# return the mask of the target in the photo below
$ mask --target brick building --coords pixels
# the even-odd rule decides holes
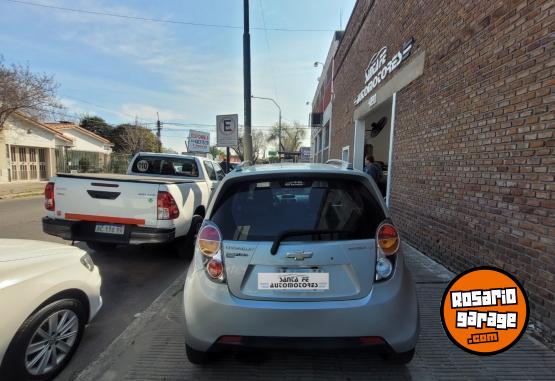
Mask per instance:
[[[388,181],[386,199],[404,238],[420,250],[456,271],[485,264],[501,267],[516,275],[529,294],[532,320],[548,340],[555,339],[555,106],[555,1],[387,1],[358,0],[333,57],[333,69],[329,142],[329,158],[348,158],[355,168],[362,169],[364,154],[370,154],[383,163]]]

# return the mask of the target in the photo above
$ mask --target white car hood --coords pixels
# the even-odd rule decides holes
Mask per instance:
[[[64,254],[74,254],[81,251],[80,249],[69,245],[32,240],[12,239],[0,239],[0,262],[10,262],[48,256]]]

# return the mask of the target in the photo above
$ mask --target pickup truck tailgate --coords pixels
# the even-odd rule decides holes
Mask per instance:
[[[122,180],[123,176],[112,175],[96,176],[82,176],[58,175],[55,181],[55,218],[61,218],[69,220],[90,221],[123,224],[128,224],[153,227],[157,225],[157,193],[161,184],[153,181],[143,180]]]

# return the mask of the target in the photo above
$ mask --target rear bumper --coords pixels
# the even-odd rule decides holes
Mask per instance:
[[[354,300],[310,302],[284,302],[262,301],[239,299],[230,294],[226,284],[217,284],[210,281],[202,271],[190,271],[187,277],[184,292],[185,338],[188,345],[197,350],[203,351],[216,350],[223,344],[228,345],[273,347],[282,345],[296,347],[300,343],[339,348],[358,346],[376,346],[389,348],[398,353],[409,351],[415,348],[419,332],[419,316],[415,288],[409,272],[403,266],[398,267],[393,278],[383,283],[375,284],[370,294],[363,298]],[[239,338],[237,343],[230,343],[234,336]],[[383,338],[383,343],[373,340],[373,338]]]
[[[121,235],[103,234],[94,232],[95,223],[93,222],[62,220],[45,217],[42,219],[43,231],[48,234],[60,237],[67,240],[72,240],[113,243],[120,244],[150,244],[170,242],[175,239],[175,228],[165,229],[142,227],[134,225],[125,225],[125,233]]]

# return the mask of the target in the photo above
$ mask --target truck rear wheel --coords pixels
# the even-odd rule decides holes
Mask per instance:
[[[88,247],[94,251],[99,252],[111,251],[115,249],[117,245],[116,243],[101,242],[87,241],[86,243]]]

